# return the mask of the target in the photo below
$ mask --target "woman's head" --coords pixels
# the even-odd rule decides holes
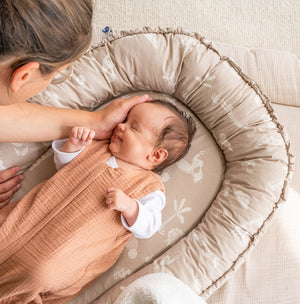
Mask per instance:
[[[11,73],[19,67],[29,62],[38,62],[42,75],[50,74],[59,68],[76,59],[86,50],[90,42],[91,38],[92,0],[2,0],[0,3],[0,28],[1,32],[0,41],[0,62],[10,58],[15,58],[11,66]]]
[[[67,67],[69,63],[75,60],[83,54],[90,44],[92,32],[92,0],[0,0],[0,74],[1,104],[8,104],[23,101],[37,93],[46,87],[50,82],[52,77],[59,71]],[[3,95],[5,86],[8,91],[7,96]]]

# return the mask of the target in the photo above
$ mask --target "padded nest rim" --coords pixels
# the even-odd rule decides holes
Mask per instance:
[[[231,273],[237,269],[242,264],[265,230],[281,203],[285,201],[286,195],[286,191],[288,183],[291,178],[294,167],[293,155],[290,152],[290,144],[286,133],[283,127],[278,121],[268,98],[262,93],[258,85],[246,75],[241,70],[239,66],[234,61],[227,57],[220,54],[218,50],[214,48],[213,44],[207,41],[200,34],[186,32],[179,28],[175,29],[171,28],[150,28],[146,27],[141,29],[133,31],[121,31],[119,34],[108,37],[104,42],[93,48],[96,49],[99,47],[108,46],[112,52],[115,42],[120,42],[123,38],[136,36],[146,34],[152,34],[173,37],[177,35],[188,37],[199,41],[209,52],[213,52],[218,58],[218,64],[222,64],[226,63],[233,69],[243,82],[249,86],[249,90],[253,90],[260,99],[271,122],[274,124],[274,132],[278,133],[282,141],[280,149],[283,154],[283,158],[279,157],[276,161],[281,162],[286,169],[285,173],[282,177],[282,185],[278,192],[277,198],[272,202],[272,206],[255,231],[251,231],[250,237],[246,245],[241,251],[237,253],[230,266],[226,265],[218,276],[209,278],[211,283],[206,286],[200,286],[201,295],[205,297],[209,296],[214,290],[218,288],[229,278]],[[170,93],[170,87],[164,91],[160,89],[160,92],[169,94],[183,102],[211,131],[211,121],[206,121],[205,116],[193,107],[194,105],[188,98],[184,100],[178,91],[179,86],[177,82],[174,91]],[[238,161],[230,158],[228,150],[224,149],[216,131],[212,131],[213,136],[223,152],[226,158],[227,164]],[[209,216],[209,209],[207,213],[197,228],[196,228],[186,237],[185,242],[189,243],[189,237],[195,241],[195,236],[191,237],[197,230],[201,231],[205,230],[202,226],[207,223],[207,219]],[[228,186],[228,179],[224,178],[223,189]],[[144,88],[133,85],[132,90],[141,90]],[[157,91],[156,83],[153,87],[148,83],[150,89]],[[177,246],[178,244],[172,247],[173,253]],[[114,65],[118,65],[118,61],[114,61]],[[177,75],[177,81],[181,77]],[[152,270],[148,266],[148,272]],[[266,155],[267,159],[271,155]],[[261,126],[257,123],[257,127]],[[119,93],[126,93],[125,91]],[[214,206],[215,202],[211,205]]]

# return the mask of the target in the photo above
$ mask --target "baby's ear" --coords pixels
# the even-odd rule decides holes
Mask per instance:
[[[155,147],[152,152],[147,156],[147,160],[153,163],[154,167],[158,165],[164,161],[168,156],[168,151],[165,149],[161,147]]]

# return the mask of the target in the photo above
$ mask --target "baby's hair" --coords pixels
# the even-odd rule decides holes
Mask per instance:
[[[190,115],[184,112],[171,103],[167,101],[159,99],[153,99],[150,103],[158,104],[163,106],[170,110],[177,117],[173,117],[167,120],[165,125],[161,131],[156,142],[155,146],[165,148],[168,152],[168,157],[162,163],[155,167],[153,171],[157,172],[161,172],[165,168],[171,165],[184,157],[187,153],[190,148],[192,139],[196,131],[196,127],[194,121]]]

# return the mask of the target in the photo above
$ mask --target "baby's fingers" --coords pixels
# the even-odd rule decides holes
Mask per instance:
[[[108,187],[106,191],[107,194],[111,193],[115,191],[115,188],[111,187]]]
[[[93,139],[95,135],[95,132],[92,130],[86,127],[77,126],[77,127],[72,128],[71,135],[70,137],[72,137],[76,139],[81,141],[83,143],[90,144]]]
[[[110,187],[111,188],[107,188],[105,196],[106,202],[109,201],[113,200],[114,190],[114,188]]]
[[[90,130],[86,128],[84,128],[80,130],[80,137],[79,139],[83,141],[86,141],[88,137]]]
[[[83,127],[78,127],[77,132],[77,139],[80,140],[85,140],[84,138],[86,133],[86,129]]]
[[[80,127],[73,127],[70,133],[70,137],[76,138],[77,140],[78,136],[78,128]]]
[[[87,135],[85,141],[88,143],[86,144],[90,144],[92,141],[95,135],[95,131],[91,130],[90,129]]]
[[[90,129],[85,127],[80,127],[82,128],[78,128],[77,134],[77,138],[83,142],[85,142],[87,144],[91,143],[95,135],[95,133],[94,131]]]

